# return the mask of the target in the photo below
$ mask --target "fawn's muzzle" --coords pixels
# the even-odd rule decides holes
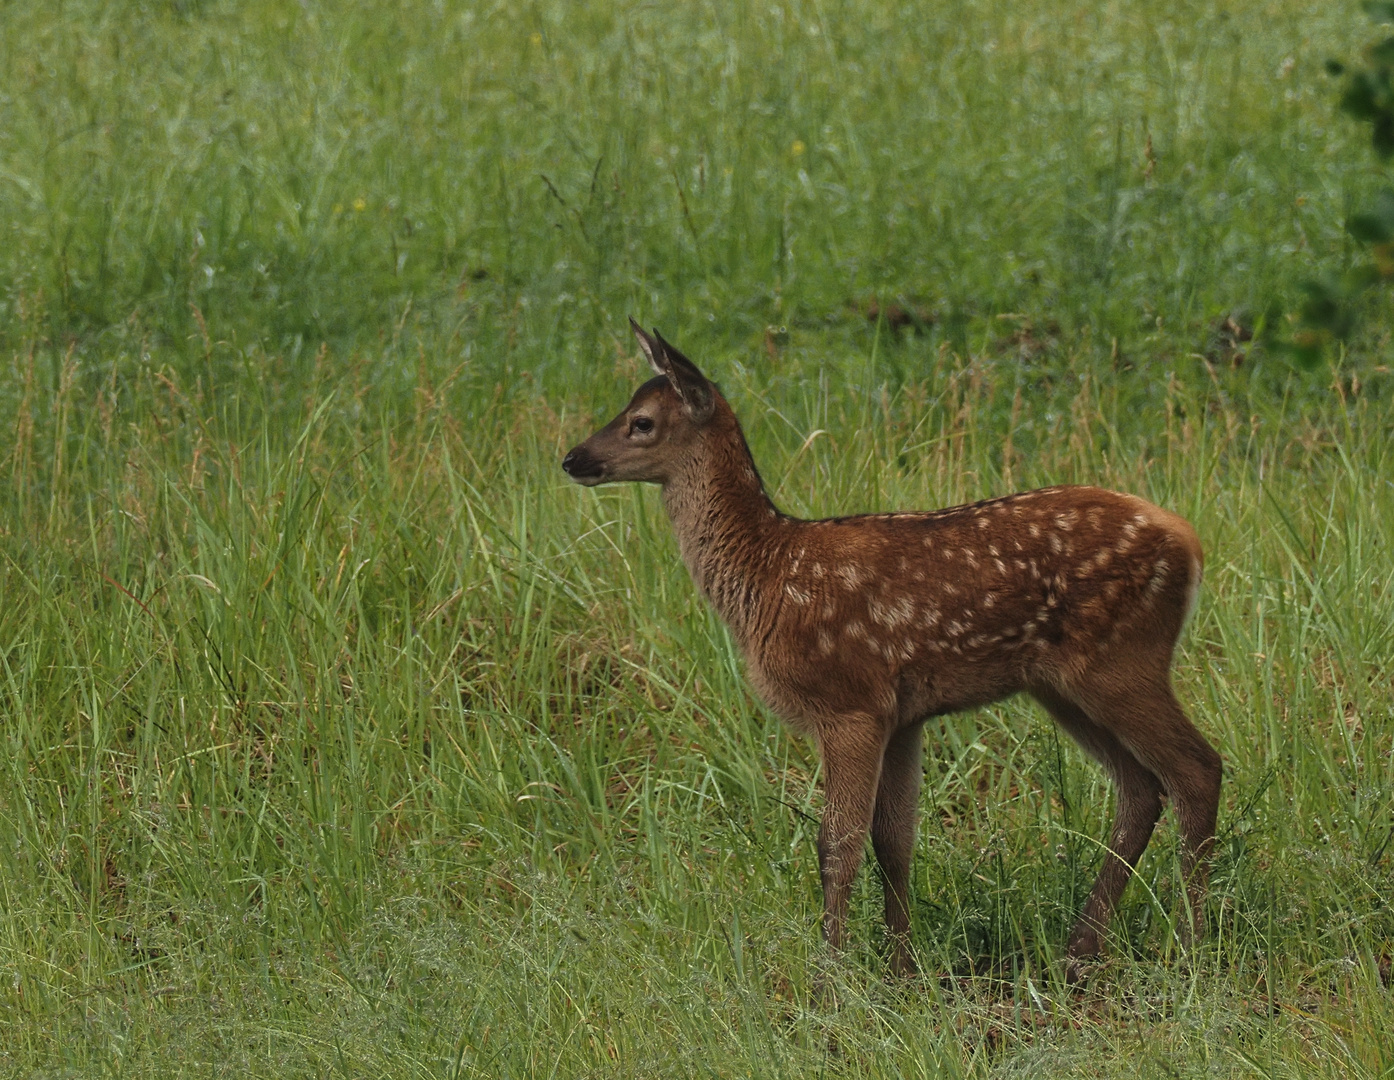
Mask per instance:
[[[561,467],[574,481],[584,484],[598,483],[603,477],[603,464],[586,450],[584,446],[578,446],[569,451],[562,460]]]

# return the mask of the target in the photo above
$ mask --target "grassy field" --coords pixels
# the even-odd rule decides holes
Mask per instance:
[[[20,1076],[1394,1076],[1394,394],[1387,301],[1342,355],[1309,373],[1243,338],[1294,308],[1303,277],[1343,269],[1345,214],[1378,181],[1363,131],[1337,116],[1323,58],[1353,55],[1372,30],[1355,7],[1312,0],[1068,0],[1044,6],[991,1],[786,0],[754,6],[404,3],[67,2],[0,6],[0,894],[0,1072]],[[884,976],[875,875],[858,881],[849,954],[831,965],[817,943],[817,756],[753,700],[727,633],[693,593],[654,490],[573,488],[557,461],[646,376],[624,326],[632,312],[679,344],[726,389],[780,506],[803,515],[942,505],[1050,482],[1089,481],[1137,491],[1190,517],[1208,549],[1207,583],[1177,661],[1177,693],[1227,763],[1207,941],[1183,958],[1169,920],[1177,889],[1176,834],[1165,818],[1116,919],[1111,955],[1082,992],[1064,988],[1059,953],[1099,861],[1112,797],[1101,774],[1026,701],[931,724],[914,887],[914,940],[925,976],[900,985]],[[837,1002],[813,992],[826,968]]]

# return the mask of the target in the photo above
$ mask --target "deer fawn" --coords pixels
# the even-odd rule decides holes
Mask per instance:
[[[1116,818],[1101,871],[1068,940],[1069,976],[1078,977],[1081,960],[1097,954],[1108,919],[1169,798],[1179,819],[1190,916],[1187,933],[1199,932],[1208,853],[1213,843],[1221,779],[1221,758],[1190,722],[1172,694],[1169,672],[1175,643],[1198,594],[1202,551],[1188,522],[1135,496],[1089,487],[1053,487],[931,512],[893,513],[807,521],[781,514],[766,495],[736,416],[715,386],[663,337],[630,322],[655,372],[614,420],[564,456],[562,467],[575,482],[588,486],[615,481],[657,482],[692,579],[731,628],[757,692],[784,721],[816,738],[824,765],[826,802],[818,840],[826,941],[834,951],[842,946],[850,887],[869,831],[881,872],[893,971],[910,974],[908,871],[915,835],[924,721],[1026,691],[1111,775],[1118,788]]]

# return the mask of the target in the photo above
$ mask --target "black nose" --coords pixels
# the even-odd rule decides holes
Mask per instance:
[[[569,475],[571,474],[573,465],[576,459],[576,451],[573,449],[565,455],[561,463],[562,469]]]

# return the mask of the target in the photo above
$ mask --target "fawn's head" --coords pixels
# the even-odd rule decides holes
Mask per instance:
[[[689,456],[691,447],[716,411],[717,391],[693,363],[656,333],[648,335],[631,318],[630,322],[643,352],[658,375],[641,386],[623,411],[615,419],[566,454],[561,466],[575,482],[588,486],[620,481],[668,482],[678,464]]]

